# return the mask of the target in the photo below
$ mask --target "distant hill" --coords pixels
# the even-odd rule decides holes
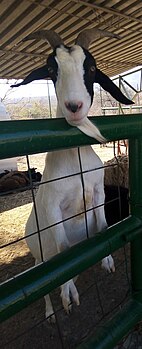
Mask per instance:
[[[26,97],[20,98],[10,99],[6,98],[3,102],[12,119],[29,119],[46,118],[55,117],[56,113],[57,100],[55,95],[51,95],[49,101],[48,97],[34,97],[24,98]],[[96,87],[94,91],[94,99],[88,115],[93,116],[102,115],[103,111],[102,107],[108,107],[108,110],[105,110],[105,115],[109,114],[118,114],[118,109],[113,107],[118,107],[119,103],[116,100],[103,90],[100,91],[100,87]],[[142,105],[142,93],[136,94],[128,89],[129,95],[131,99],[132,97],[136,105]],[[137,108],[138,109],[133,109],[133,113],[138,113],[142,110]],[[129,109],[123,111],[126,114],[132,111]]]
[[[54,95],[50,97],[50,102],[48,98],[49,97],[36,97],[24,98],[26,97],[20,98],[10,99],[6,99],[2,102],[5,104],[6,109],[9,113],[12,119],[20,119],[43,118],[54,117],[56,112],[56,105],[57,103],[56,98]]]

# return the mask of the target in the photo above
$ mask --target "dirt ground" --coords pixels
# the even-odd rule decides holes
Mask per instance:
[[[14,349],[34,349],[51,348],[58,349],[62,348],[66,349],[75,348],[89,336],[93,333],[96,327],[101,324],[113,315],[117,309],[120,309],[125,302],[129,294],[129,275],[130,269],[129,246],[127,248],[119,250],[114,255],[116,269],[116,273],[108,275],[105,271],[101,269],[100,263],[81,274],[77,282],[77,286],[80,296],[80,307],[73,305],[71,314],[67,315],[62,308],[59,292],[59,289],[55,290],[51,295],[52,300],[57,319],[56,324],[52,325],[48,323],[44,316],[45,307],[43,298],[1,324],[0,331],[0,343],[1,348]],[[1,227],[0,234],[0,245],[3,246],[9,243],[16,242],[1,249],[0,260],[0,281],[2,282],[34,265],[34,260],[30,253],[24,240],[14,241],[21,239],[24,235],[25,224],[29,215],[32,204],[32,196],[30,190],[18,193],[14,193],[0,197],[0,223]],[[42,172],[44,167],[45,153],[38,155],[30,156],[30,167],[37,167],[38,171]],[[95,149],[104,162],[113,157],[113,151],[112,147],[103,148],[95,145]],[[27,170],[27,168],[25,156],[18,159],[18,170]]]

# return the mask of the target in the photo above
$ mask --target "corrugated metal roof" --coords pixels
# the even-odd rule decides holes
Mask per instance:
[[[34,40],[23,42],[21,41],[29,34],[40,29],[52,29],[60,34],[66,45],[72,45],[76,37],[80,31],[86,28],[95,28],[104,29],[115,33],[122,37],[120,40],[109,38],[105,38],[97,39],[90,47],[90,51],[96,59],[98,67],[104,72],[110,76],[118,74],[142,64],[142,0],[98,0],[94,1],[90,0],[86,1],[76,0],[69,1],[65,0],[60,1],[54,0],[1,0],[0,5],[0,11],[1,15],[0,24],[0,78],[5,78],[9,79],[13,78],[18,79],[25,77],[26,74],[45,63],[47,55],[52,51],[47,42]]]

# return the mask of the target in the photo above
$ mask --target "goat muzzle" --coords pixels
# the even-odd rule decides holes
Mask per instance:
[[[67,109],[73,113],[75,113],[81,110],[81,109],[83,105],[83,103],[81,102],[75,102],[77,103],[73,102],[65,102],[65,105]]]

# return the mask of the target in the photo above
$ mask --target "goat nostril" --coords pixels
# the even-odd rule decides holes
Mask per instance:
[[[70,102],[71,103],[65,102],[65,105],[68,110],[74,113],[78,111],[82,108],[83,103],[81,102],[76,103]]]
[[[81,102],[79,102],[78,105],[78,109],[79,111],[82,107],[83,103]]]

